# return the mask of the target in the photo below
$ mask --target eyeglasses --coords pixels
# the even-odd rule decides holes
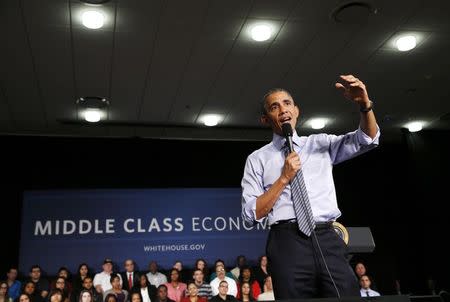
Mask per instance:
[[[57,281],[56,284],[65,284],[65,282],[63,281]]]
[[[8,287],[6,286],[1,286],[0,288],[3,289],[8,289]]]

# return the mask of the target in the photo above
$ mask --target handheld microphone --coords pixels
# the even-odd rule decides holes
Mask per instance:
[[[285,136],[288,148],[290,153],[294,151],[292,139],[293,134],[293,130],[291,124],[289,123],[283,123],[282,126],[282,131],[284,136]]]

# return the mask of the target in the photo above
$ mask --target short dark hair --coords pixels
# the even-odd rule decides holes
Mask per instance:
[[[292,94],[287,90],[283,88],[271,88],[265,93],[261,101],[261,111],[262,115],[267,115],[267,111],[266,104],[267,98],[274,93],[279,92],[284,92],[288,94],[292,99]]]
[[[8,272],[8,273],[12,271],[10,270],[16,270],[18,273],[18,268],[15,266],[10,266],[7,272]]]
[[[119,278],[117,279],[121,280],[120,276],[116,273],[112,273],[110,276],[110,283],[111,283],[115,280],[113,279]]]
[[[162,284],[160,285],[159,285],[157,289],[159,290],[161,288],[165,288],[167,292],[168,289],[166,285]]]
[[[194,268],[192,272],[194,276],[195,272],[199,271],[203,273],[203,271],[202,270],[198,268]]]
[[[215,262],[214,266],[218,266],[217,265],[220,261],[225,267],[225,262],[221,259],[217,259]]]
[[[41,267],[39,265],[35,264],[36,265],[32,265],[30,269],[30,272],[34,271],[32,270],[37,268],[41,271],[42,271]]]

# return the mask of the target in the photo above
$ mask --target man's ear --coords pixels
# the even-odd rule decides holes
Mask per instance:
[[[300,115],[300,107],[299,109],[298,105],[295,104],[294,113],[296,115],[297,121]]]
[[[267,116],[266,115],[262,115],[260,118],[261,123],[264,125],[269,125],[269,120]]]

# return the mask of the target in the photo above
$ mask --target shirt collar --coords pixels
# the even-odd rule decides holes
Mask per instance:
[[[275,147],[279,150],[281,151],[285,145],[286,140],[284,136],[279,135],[275,133],[273,133],[273,137],[272,142]],[[299,147],[301,147],[301,141],[299,136],[298,136],[296,131],[294,130],[292,138],[293,143]]]

